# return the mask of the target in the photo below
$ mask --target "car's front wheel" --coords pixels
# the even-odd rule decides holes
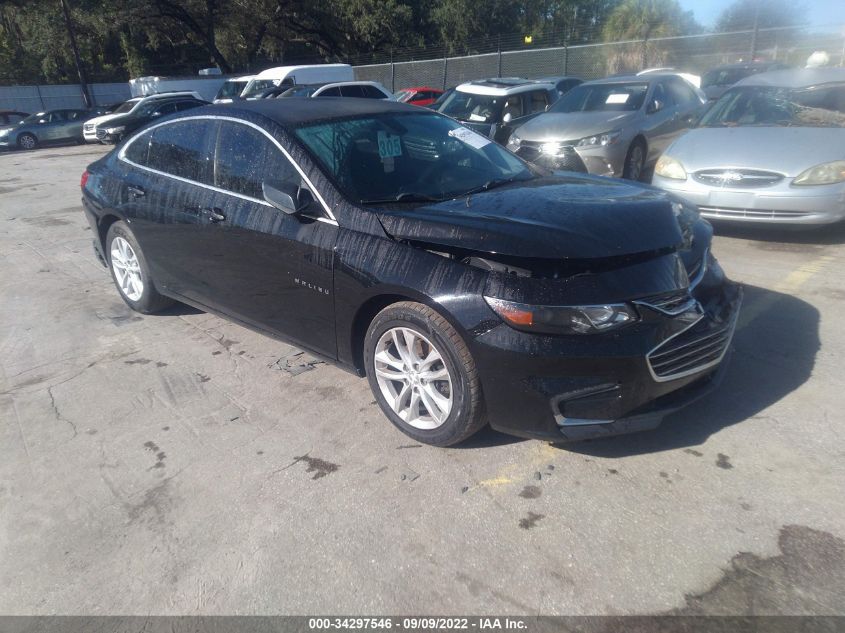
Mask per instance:
[[[19,148],[26,150],[30,150],[35,149],[38,145],[38,141],[36,137],[32,134],[28,133],[24,133],[18,136],[17,143]]]
[[[372,321],[367,331],[364,347],[366,369],[370,386],[383,412],[404,433],[418,441],[437,446],[449,446],[461,442],[482,428],[485,424],[480,382],[474,361],[464,341],[446,319],[429,307],[416,302],[400,302],[383,309]]]
[[[107,234],[105,248],[112,277],[122,299],[134,310],[147,314],[159,311],[172,304],[173,300],[160,294],[156,289],[150,273],[148,264],[138,243],[129,226],[122,220],[111,225]]]
[[[630,146],[626,156],[623,172],[623,178],[635,181],[639,181],[642,177],[646,156],[646,149],[644,143],[639,140],[635,140]]]

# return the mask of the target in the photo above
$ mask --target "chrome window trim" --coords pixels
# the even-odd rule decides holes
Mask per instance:
[[[161,122],[147,128],[127,141],[118,154],[118,159],[137,168],[159,175],[214,191],[257,203],[271,208],[275,208],[267,202],[250,196],[223,189],[216,186],[198,182],[138,164],[126,158],[125,154],[128,149],[139,137],[159,127],[173,124],[184,121],[201,120],[216,120],[229,121],[247,126],[257,130],[267,137],[282,153],[291,163],[321,204],[328,217],[315,218],[319,221],[338,226],[338,222],[324,199],[305,172],[282,145],[265,130],[254,123],[233,117],[217,115],[198,115]]]

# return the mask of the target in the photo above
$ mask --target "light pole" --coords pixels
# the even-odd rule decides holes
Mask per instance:
[[[61,5],[75,63],[81,87],[82,95],[85,107],[90,109],[93,104],[88,89],[88,81],[80,57],[73,26],[68,6],[66,0],[59,0]]]

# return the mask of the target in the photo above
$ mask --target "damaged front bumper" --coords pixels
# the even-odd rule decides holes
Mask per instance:
[[[548,336],[516,331],[503,323],[474,339],[473,350],[481,376],[490,426],[507,434],[556,442],[576,441],[657,428],[665,417],[711,392],[719,383],[725,371],[742,298],[742,288],[726,279],[716,260],[691,293],[693,308],[681,314],[670,315],[659,309],[660,302],[635,302],[642,317],[639,323],[615,332],[585,336]]]

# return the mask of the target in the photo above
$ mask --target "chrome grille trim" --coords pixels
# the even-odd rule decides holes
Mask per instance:
[[[738,169],[711,169],[695,172],[692,177],[701,183],[722,188],[753,188],[769,186],[777,183],[784,179],[784,175],[774,172],[760,170]]]
[[[662,342],[646,355],[647,364],[653,379],[657,382],[667,382],[703,372],[719,364],[727,353],[736,327],[739,311],[736,310],[730,322],[715,330],[676,346],[670,344],[702,321],[704,314],[686,328]]]
[[[703,206],[699,206],[699,211],[703,217],[716,218],[768,219],[789,218],[798,218],[803,217],[812,213],[807,211],[791,211],[768,209],[750,209],[726,208]]]

